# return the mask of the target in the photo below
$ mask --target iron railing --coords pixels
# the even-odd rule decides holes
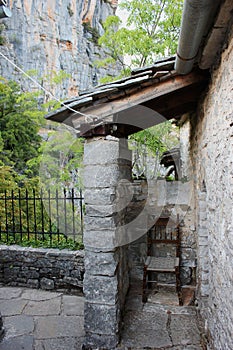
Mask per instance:
[[[0,193],[0,241],[8,243],[13,242],[22,242],[27,240],[44,241],[46,240],[52,243],[55,239],[58,243],[60,239],[70,240],[82,242],[83,236],[83,199],[81,190],[77,191],[73,189],[69,190],[41,191],[22,189],[15,191],[7,191]]]

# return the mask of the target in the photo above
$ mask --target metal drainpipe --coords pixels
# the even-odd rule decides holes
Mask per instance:
[[[196,60],[201,42],[204,35],[207,34],[207,30],[215,15],[219,0],[185,0],[184,4],[181,27],[176,60],[175,63],[175,70],[180,74],[185,74],[189,73],[193,69],[193,65]]]

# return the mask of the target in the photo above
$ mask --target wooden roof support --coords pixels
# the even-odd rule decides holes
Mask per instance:
[[[141,129],[145,129],[152,126],[160,123],[167,119],[179,117],[185,113],[195,109],[199,97],[208,82],[208,72],[199,69],[195,69],[187,75],[179,75],[174,71],[168,72],[159,78],[154,76],[142,77],[134,79],[133,76],[126,81],[110,84],[105,87],[100,87],[93,91],[66,102],[64,106],[58,110],[47,115],[47,119],[64,123],[73,127],[79,132],[82,124],[92,120],[91,124],[86,124],[83,130],[92,126],[96,130],[97,125],[112,124],[117,124],[121,134],[127,136]],[[83,135],[87,133],[81,131]]]
[[[91,106],[80,108],[80,112],[94,116],[103,120],[107,119],[108,123],[112,121],[113,116],[119,114],[120,116],[116,122],[134,125],[132,120],[127,120],[127,109],[140,105],[145,106],[161,114],[168,119],[170,119],[194,109],[198,98],[205,87],[208,80],[208,76],[205,71],[196,70],[185,76],[181,76],[171,75],[170,78],[148,87],[142,88],[138,91],[130,95],[121,97],[114,100],[101,102],[101,100],[97,101]],[[75,126],[79,124],[79,116],[74,114],[72,117],[72,121]],[[140,117],[146,119],[146,115]]]

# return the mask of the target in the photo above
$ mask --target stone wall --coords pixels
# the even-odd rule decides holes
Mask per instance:
[[[53,249],[31,248],[25,248],[17,246],[0,246],[0,283],[11,286],[23,286],[31,288],[39,288],[47,290],[61,290],[74,293],[78,293],[82,292],[84,269],[84,251],[74,251]]]
[[[233,81],[233,40],[232,35],[229,43],[222,55],[219,67],[214,70],[209,88],[203,102],[200,106],[198,114],[191,118],[192,125],[191,134],[191,151],[194,173],[197,213],[196,217],[198,238],[198,272],[199,294],[198,294],[200,313],[205,323],[205,327],[209,340],[208,349],[225,350],[233,349],[232,327],[233,321],[233,267],[232,263],[233,257],[233,225],[232,216],[233,210],[232,206],[233,200],[233,133],[233,95],[232,91]]]

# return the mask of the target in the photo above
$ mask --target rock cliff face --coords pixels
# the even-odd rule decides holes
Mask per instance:
[[[81,91],[89,88],[95,85],[99,82],[99,78],[107,73],[114,75],[117,72],[114,66],[111,71],[106,72],[103,68],[100,69],[95,66],[95,61],[103,59],[106,55],[103,51],[97,44],[98,36],[103,33],[102,22],[110,15],[114,14],[117,6],[117,0],[10,0],[9,3],[12,13],[12,17],[7,19],[2,19],[0,23],[1,41],[0,51],[21,68],[25,71],[29,71],[37,80],[41,77],[43,86],[54,94],[59,98],[65,98],[75,96]],[[19,82],[25,89],[38,89],[34,83],[24,76],[4,58],[0,56],[0,75],[8,79],[12,79]],[[61,77],[61,70],[66,79],[54,81],[57,73]]]

